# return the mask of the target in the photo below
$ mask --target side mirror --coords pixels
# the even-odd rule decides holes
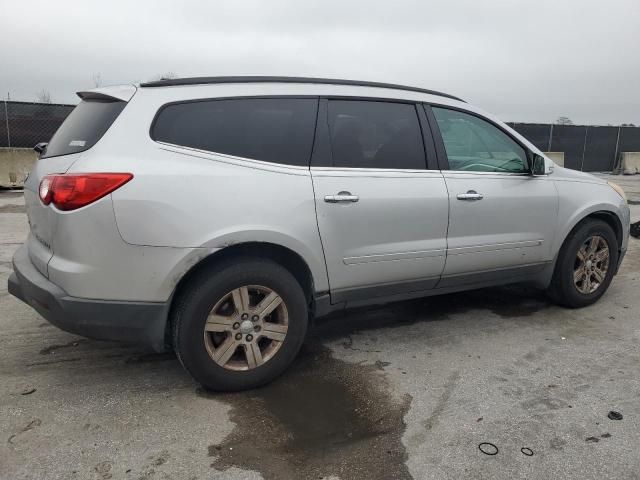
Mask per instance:
[[[545,158],[542,156],[534,153],[532,156],[530,166],[530,171],[531,175],[536,176],[542,176],[546,174],[546,169]]]
[[[43,142],[36,144],[32,149],[40,155],[42,155],[46,149],[48,145],[48,143],[47,142]]]

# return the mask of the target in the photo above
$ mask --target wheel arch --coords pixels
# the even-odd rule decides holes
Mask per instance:
[[[609,225],[615,233],[618,245],[618,249],[622,248],[624,237],[624,235],[622,223],[618,215],[612,210],[600,208],[602,209],[594,209],[591,211],[585,212],[576,216],[562,237],[562,240],[556,254],[556,259],[560,249],[565,243],[574,230],[586,221],[591,219],[595,219],[603,221]]]
[[[314,311],[315,290],[316,286],[311,269],[303,257],[298,253],[289,248],[275,243],[253,241],[235,244],[225,247],[203,258],[189,269],[176,284],[170,300],[170,310],[172,309],[176,299],[183,288],[195,277],[221,263],[236,258],[265,258],[273,260],[288,270],[296,279],[301,286],[305,294],[310,312]],[[171,332],[171,314],[168,315],[165,331],[165,340]]]
[[[610,225],[615,233],[618,245],[618,250],[620,250],[622,246],[624,235],[623,230],[622,223],[618,216],[614,212],[608,211],[602,210],[604,211],[598,211],[589,215],[584,219],[592,218],[599,219]]]

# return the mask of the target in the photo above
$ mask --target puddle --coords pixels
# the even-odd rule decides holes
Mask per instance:
[[[247,470],[258,471],[266,480],[288,478],[310,478],[319,479],[337,475],[341,480],[363,479],[411,479],[405,464],[407,455],[401,441],[405,426],[403,418],[411,402],[409,395],[398,402],[391,398],[383,375],[376,366],[353,365],[332,358],[328,349],[312,339],[306,343],[292,367],[279,379],[263,388],[238,394],[211,394],[200,392],[201,396],[223,400],[232,404],[231,419],[237,426],[222,444],[209,446],[209,453],[212,458],[211,467],[222,471],[234,466]]]

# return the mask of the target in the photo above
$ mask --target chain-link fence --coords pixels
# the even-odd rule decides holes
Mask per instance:
[[[640,127],[620,126],[587,126],[519,123],[510,123],[508,124],[544,152],[564,152],[564,166],[572,169],[586,171],[599,171],[603,172],[615,170],[620,159],[620,154],[624,152],[640,152]]]
[[[31,148],[39,142],[48,142],[61,124],[75,106],[62,104],[36,103],[2,100],[0,104],[0,147],[17,148]]]

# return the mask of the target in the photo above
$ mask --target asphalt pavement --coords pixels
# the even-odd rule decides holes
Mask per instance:
[[[520,287],[494,288],[357,310],[322,320],[312,332],[294,366],[283,377],[265,388],[237,394],[211,394],[200,390],[171,354],[157,354],[141,347],[85,339],[61,331],[45,322],[37,313],[6,293],[11,256],[28,234],[23,200],[19,192],[0,192],[0,479],[343,479],[640,479],[640,240],[631,238],[626,260],[606,295],[595,306],[571,311],[550,304],[542,293]],[[640,201],[640,176],[612,178],[626,187]],[[621,421],[608,418],[610,410],[622,413]]]

